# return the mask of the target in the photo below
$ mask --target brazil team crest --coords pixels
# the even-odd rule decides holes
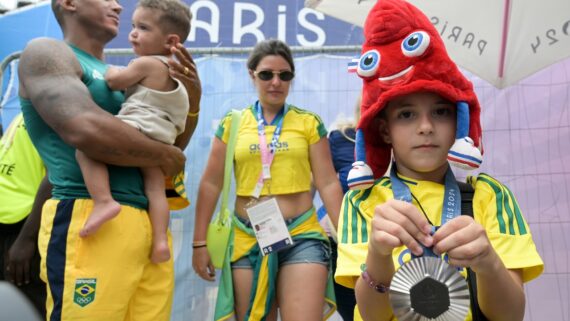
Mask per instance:
[[[74,296],[74,302],[81,307],[85,307],[91,303],[95,300],[96,286],[97,280],[94,278],[84,279],[76,279],[76,282]]]

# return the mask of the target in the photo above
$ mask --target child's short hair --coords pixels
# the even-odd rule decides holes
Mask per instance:
[[[159,18],[159,27],[166,33],[173,33],[179,36],[182,43],[187,39],[190,31],[192,15],[188,6],[180,0],[140,0],[137,7],[140,7],[158,10],[162,13]]]

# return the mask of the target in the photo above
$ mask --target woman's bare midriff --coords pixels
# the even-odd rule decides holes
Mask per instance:
[[[313,206],[313,198],[310,191],[297,193],[265,196],[260,197],[260,201],[265,200],[271,197],[275,197],[285,220],[288,219],[294,218],[307,211]],[[248,219],[247,213],[245,209],[247,205],[251,201],[252,197],[236,196],[235,211],[237,215],[245,219]]]

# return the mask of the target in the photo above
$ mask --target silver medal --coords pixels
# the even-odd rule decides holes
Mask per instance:
[[[400,267],[394,275],[390,287],[390,297],[391,305],[395,315],[399,321],[425,321],[429,320],[446,321],[463,321],[468,313],[470,305],[470,296],[467,282],[457,270],[439,258],[426,256],[413,259]]]

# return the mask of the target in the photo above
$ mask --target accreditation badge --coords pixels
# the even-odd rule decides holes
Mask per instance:
[[[264,256],[273,252],[280,250],[293,244],[293,241],[278,205],[277,201],[273,196],[271,198],[257,202],[257,203],[250,207],[246,208],[247,213],[249,218],[262,254]]]
[[[411,260],[400,267],[394,275],[390,287],[390,302],[395,315],[399,321],[422,321],[426,320],[451,321],[463,321],[469,312],[470,298],[468,284],[459,271],[438,257],[428,256],[423,256]]]

